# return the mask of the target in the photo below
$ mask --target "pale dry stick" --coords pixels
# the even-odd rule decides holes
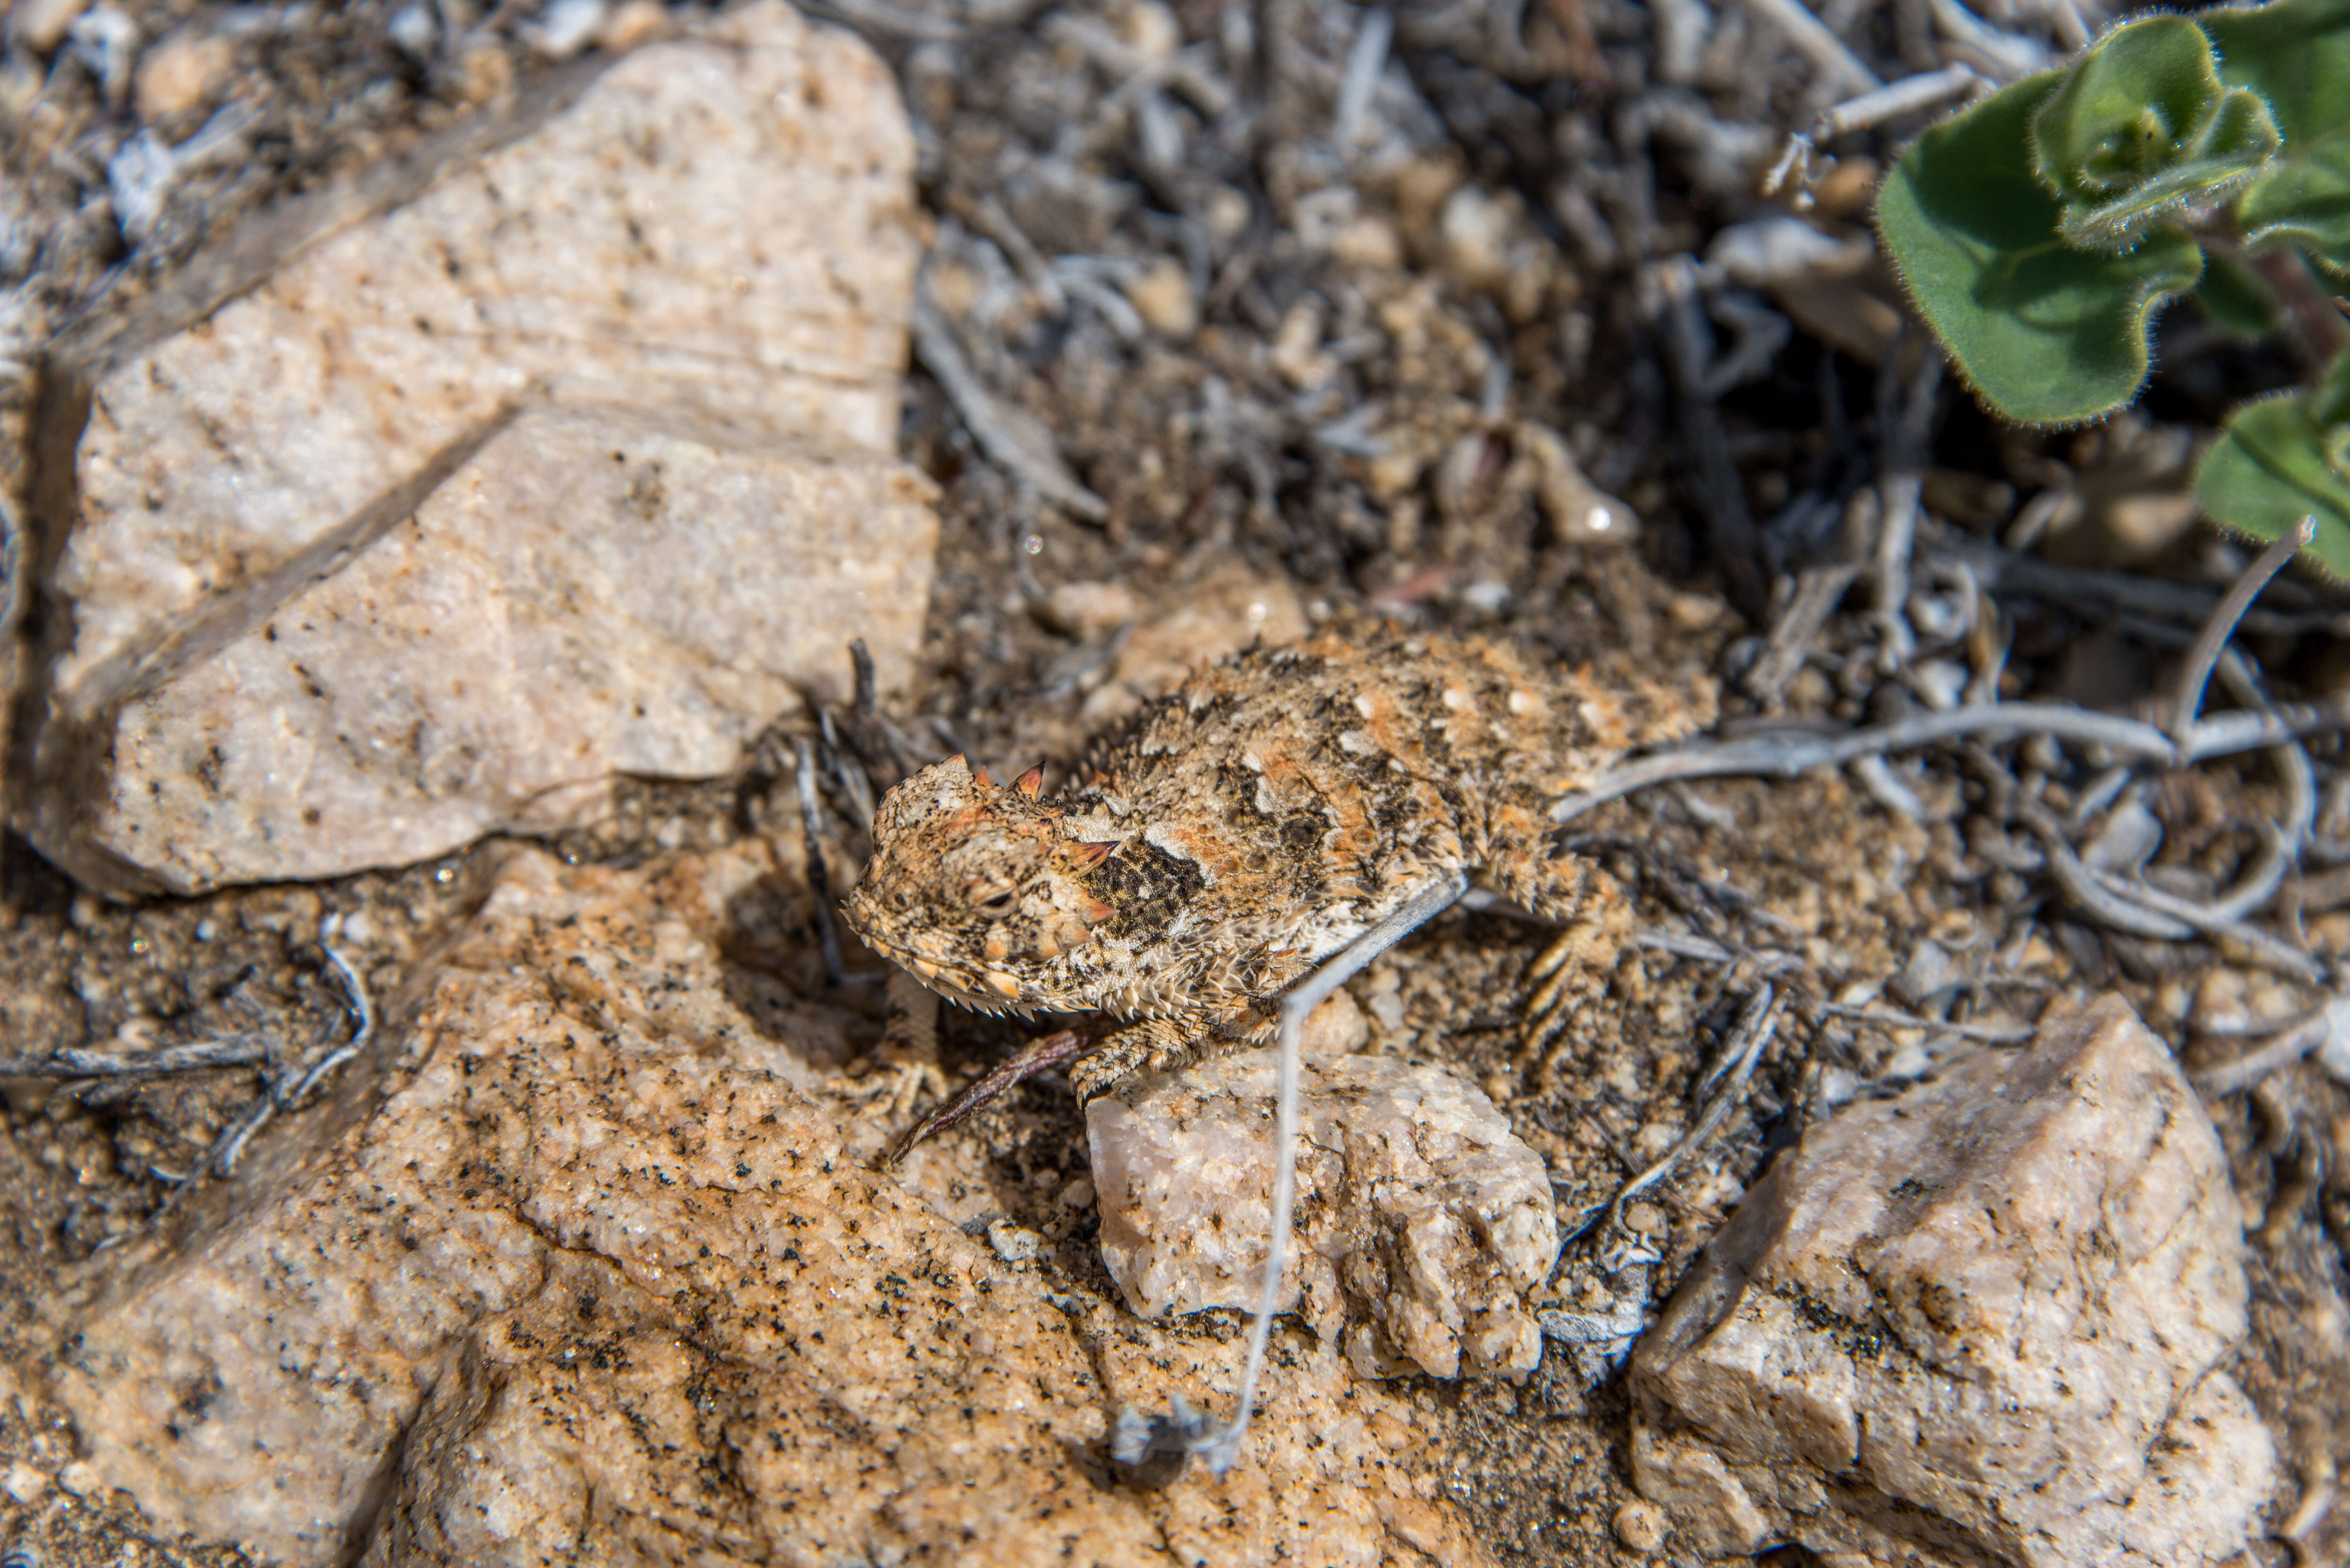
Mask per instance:
[[[265,1081],[264,1091],[223,1130],[189,1177],[178,1179],[172,1191],[145,1220],[151,1228],[173,1212],[182,1199],[197,1186],[196,1174],[208,1168],[222,1178],[233,1175],[247,1144],[265,1127],[282,1106],[294,1103],[328,1071],[357,1052],[337,1051],[307,1075],[293,1095],[281,1094],[283,1075]],[[376,1017],[373,1004],[355,969],[330,948],[328,952],[347,989],[347,1003],[354,1021],[354,1044],[372,1036]],[[104,1251],[128,1239],[129,1231],[101,1242],[97,1251]]]
[[[1177,88],[1210,120],[1222,116],[1232,107],[1232,92],[1200,64],[1205,54],[1195,48],[1181,48],[1156,57],[1145,57],[1100,25],[1063,11],[1046,24],[1047,36],[1053,42],[1075,47],[1107,71],[1121,79],[1110,99],[1126,92],[1127,100],[1161,84]]]
[[[2264,711],[2236,711],[2197,722],[2178,762],[2189,763],[2259,749],[2350,727],[2350,697],[2340,697],[2320,703],[2274,703]]]
[[[878,807],[869,776],[847,745],[830,710],[818,706],[817,713],[823,746],[819,761],[827,765],[827,771],[847,798],[854,822],[870,823]]]
[[[1888,674],[1907,665],[1916,641],[1905,612],[1911,587],[1911,561],[1922,491],[1923,468],[1930,441],[1931,421],[1943,370],[1940,353],[1930,347],[1922,350],[1916,371],[1905,386],[1897,421],[1884,437],[1887,456],[1877,486],[1881,503],[1879,530],[1874,566],[1877,594],[1876,617],[1880,632],[1879,667]],[[1884,375],[1893,374],[1889,362]]]
[[[2210,903],[2189,906],[2200,911],[2193,919],[2224,926],[2242,919],[2267,905],[2296,866],[2314,825],[2318,805],[2314,766],[2304,747],[2295,739],[2269,748],[2288,791],[2288,807],[2282,823],[2261,822],[2263,843],[2262,857],[2231,890]],[[2222,674],[2240,700],[2250,705],[2265,703],[2265,697],[2241,657],[2229,649],[2219,660]],[[2136,879],[2093,872],[2099,879],[2138,902],[2160,909],[2168,897]]]
[[[2094,36],[2074,0],[2055,0],[2049,9],[2050,20],[2067,53],[2077,53],[2091,42]]]
[[[1293,987],[1283,998],[1277,1032],[1278,1068],[1275,1127],[1274,1185],[1263,1279],[1252,1323],[1236,1415],[1228,1426],[1206,1421],[1190,1445],[1208,1456],[1214,1474],[1224,1475],[1234,1464],[1254,1408],[1257,1386],[1279,1301],[1295,1204],[1295,1151],[1303,1022],[1314,1008],[1389,947],[1458,901],[1467,888],[1467,877],[1457,870],[1430,884]]]
[[[1725,1082],[1702,1110],[1698,1124],[1657,1162],[1625,1184],[1607,1207],[1604,1222],[1612,1227],[1620,1223],[1621,1210],[1629,1200],[1669,1174],[1680,1162],[1710,1140],[1744,1091],[1768,1043],[1774,1037],[1782,1008],[1776,989],[1765,981],[1745,1005],[1725,1058],[1731,1064]]]
[[[2122,754],[2177,765],[2276,745],[2284,740],[2350,727],[2350,699],[2322,704],[2279,704],[2270,712],[2234,711],[2198,722],[2183,752],[2161,730],[2142,722],[2060,704],[2024,702],[1970,704],[1942,711],[1918,714],[1884,725],[1831,734],[1796,731],[1680,748],[1638,760],[1605,774],[1588,789],[1562,798],[1550,808],[1554,823],[1565,823],[1620,796],[1671,780],[1738,775],[1792,777],[1815,768],[1839,766],[1863,755],[1907,751],[1967,736],[2012,739],[2038,734],[2085,744],[2100,744]]]
[[[1709,963],[1728,964],[1737,962],[1740,955],[1727,946],[1700,936],[1661,930],[1642,929],[1635,935],[1635,945],[1641,950],[1663,952],[1674,956]]]
[[[321,945],[345,988],[347,1007],[353,1021],[352,1037],[320,1058],[287,1093],[284,1073],[268,1081],[263,1093],[217,1144],[211,1161],[219,1176],[232,1176],[248,1142],[282,1109],[298,1106],[313,1087],[328,1074],[358,1055],[373,1038],[378,1022],[371,997],[355,968],[339,951],[327,942],[322,930]]]
[[[987,454],[1041,495],[1087,521],[1101,522],[1108,516],[1108,504],[1077,481],[1053,448],[1051,433],[1024,410],[1005,408],[982,383],[925,288],[918,287],[910,319],[917,354],[951,400],[975,441]]]
[[[2330,1008],[2307,1020],[2280,1038],[2229,1064],[2195,1075],[2196,1085],[2209,1097],[2220,1098],[2251,1088],[2276,1071],[2298,1062],[2325,1044],[2335,1025]]]
[[[2298,739],[2268,748],[2287,787],[2289,805],[2283,822],[2260,824],[2264,841],[2262,857],[2230,892],[2207,904],[2178,903],[2198,913],[2182,916],[2203,929],[2232,926],[2267,905],[2296,866],[2315,823],[2318,804],[2314,764]],[[2231,692],[2250,710],[2265,710],[2269,700],[2247,660],[2208,627],[2197,646],[2211,643],[2218,649],[2212,659]],[[2092,876],[2138,903],[2158,909],[2169,908],[2168,896],[2137,879],[2118,877],[2093,869]],[[2179,701],[2199,706],[2200,680],[2182,686]],[[2241,616],[2242,605],[2238,603],[2232,614]]]
[[[1389,11],[1380,7],[1365,12],[1350,47],[1337,97],[1332,140],[1341,159],[1351,156],[1367,120],[1373,97],[1388,57],[1393,33],[1393,17]]]
[[[220,1067],[246,1065],[267,1058],[268,1044],[249,1035],[227,1037],[136,1053],[104,1053],[78,1048],[63,1048],[37,1056],[0,1056],[0,1077],[56,1078],[95,1078],[168,1075]]]
[[[1749,965],[1753,974],[1766,980],[1803,968],[1804,961],[1800,955],[1781,950],[1753,949],[1740,950],[1702,936],[1650,929],[1636,933],[1633,945],[1644,951],[1656,951],[1695,961],[1724,966]]]
[[[2279,1019],[2256,1018],[2239,1012],[2196,1015],[2188,1020],[2188,1025],[2195,1033],[2207,1038],[2248,1040],[2267,1039],[2301,1029],[2323,1014],[2323,1008]]]
[[[1870,753],[1856,759],[1848,770],[1869,795],[1889,811],[1909,822],[1923,822],[1930,815],[1923,800],[1893,774],[1882,753]]]
[[[1890,723],[1836,734],[1800,732],[1757,735],[1661,753],[1609,771],[1586,790],[1565,797],[1550,809],[1554,823],[1565,823],[1612,799],[1669,780],[1734,775],[1792,777],[1815,768],[1839,766],[1864,755],[1908,751],[1962,737],[2014,738],[2038,733],[2086,744],[2104,744],[2118,753],[2166,762],[2178,761],[2178,751],[2162,730],[2137,721],[2061,704],[2002,701],[1918,714]],[[2247,750],[2264,742],[2254,740],[2227,750]]]
[[[974,225],[1003,249],[1048,316],[1057,317],[1066,312],[1067,302],[1058,279],[1053,275],[1049,262],[992,192],[977,200],[971,215]]]
[[[2016,814],[2043,840],[2049,867],[2069,898],[2105,924],[2126,933],[2177,942],[2199,934],[2236,941],[2264,964],[2314,984],[2324,981],[2324,968],[2307,955],[2237,918],[2226,918],[2209,907],[2163,892],[2141,882],[2125,882],[2087,867],[2071,846],[2054,815],[2036,800],[2019,798]]]
[[[1054,262],[1054,275],[1067,296],[1086,303],[1108,325],[1122,343],[1130,345],[1141,341],[1149,328],[1139,312],[1129,302],[1107,269],[1097,264],[1094,257],[1065,256]]]
[[[2002,81],[2013,81],[2046,69],[2052,62],[2049,49],[2035,40],[2004,31],[1983,21],[1958,0],[1929,0],[1937,26],[1950,42],[1971,51],[1980,62]]]
[[[377,1030],[377,1015],[373,1002],[359,971],[340,951],[327,942],[322,933],[321,947],[345,986],[348,1003],[355,1018],[352,1036],[307,1071],[288,1099],[297,1105],[328,1075],[359,1054],[369,1045]]]
[[[2019,512],[2002,535],[2002,543],[2007,550],[2019,553],[2029,549],[2036,544],[2058,514],[2072,498],[2071,491],[2060,488],[2048,488],[2038,493]]]
[[[2272,542],[2238,578],[2203,625],[2181,670],[2179,683],[2173,705],[2169,734],[2182,751],[2187,748],[2199,718],[2208,683],[2237,627],[2264,587],[2315,535],[2316,518],[2307,515],[2294,531]]]
[[[2068,815],[2068,826],[2074,831],[2085,829],[2089,822],[2112,805],[2127,786],[2136,773],[2132,768],[2117,765],[2104,770],[2082,791]]]
[[[2127,573],[2064,566],[1981,539],[1944,535],[1922,552],[1931,560],[1963,564],[1973,570],[1985,591],[2002,597],[2027,597],[2051,601],[2084,616],[2135,611],[2158,620],[2202,625],[2224,594],[2215,587],[2148,578]],[[2246,612],[2240,622],[2245,629],[2285,637],[2317,632],[2350,638],[2350,615],[2330,610],[2270,610],[2255,607]]]
[[[1860,565],[1850,563],[1808,568],[1797,575],[1795,590],[1770,632],[1765,647],[1743,679],[1748,691],[1765,704],[1776,704],[1806,661],[1822,628],[1853,582],[1863,573]]]
[[[2141,909],[2175,919],[2204,935],[2236,941],[2271,967],[2315,985],[2324,982],[2326,968],[2316,960],[2264,931],[2201,903],[2172,895],[2141,882],[2126,882],[2085,867],[2088,876],[2101,887]]]
[[[1824,139],[1877,126],[1892,119],[1928,109],[1973,91],[1985,78],[1967,66],[1960,62],[1938,70],[1910,76],[1835,105],[1822,112],[1812,136]]]
[[[2173,941],[2189,940],[2196,929],[2182,919],[2150,910],[2102,886],[2074,850],[2052,814],[2036,801],[2020,797],[2016,804],[2018,815],[2043,843],[2045,865],[2070,900],[2109,928],[2130,934]]]
[[[2294,1568],[2320,1568],[2323,1562],[2312,1539],[2331,1511],[2338,1496],[2332,1457],[2320,1449],[2310,1469],[2314,1472],[2305,1478],[2303,1496],[2292,1513],[2274,1533],[2285,1542],[2293,1556]]]
[[[828,10],[852,27],[866,27],[895,38],[908,38],[927,42],[956,42],[962,36],[963,27],[954,22],[907,10],[881,0],[819,0],[819,10]]]
[[[1904,1028],[1945,1033],[1993,1044],[2025,1044],[2038,1033],[2031,1027],[1983,1025],[1926,1019],[1895,1010],[1817,1002],[1803,1004],[1811,1012],[1895,1028]]]
[[[215,1142],[207,1161],[216,1175],[225,1178],[233,1175],[247,1145],[274,1117],[281,1106],[273,1082],[231,1124]]]
[[[1815,149],[1812,138],[1804,132],[1790,132],[1780,155],[1764,175],[1760,185],[1761,195],[1774,197],[1792,182],[1798,187],[1794,199],[1798,209],[1808,209],[1811,199],[1808,184],[1811,163]]]
[[[831,919],[832,898],[829,890],[829,872],[823,854],[820,803],[816,792],[816,764],[810,742],[803,736],[795,740],[795,778],[802,826],[806,869],[827,983],[836,988],[845,983],[845,969],[836,929]]]
[[[1870,92],[1883,86],[1882,80],[1799,0],[1745,0],[1757,17],[1778,30],[1820,70],[1843,81],[1858,92]]]
[[[2296,861],[2290,835],[2265,821],[2260,825],[2263,838],[2262,857],[2230,893],[2209,903],[2178,900],[2200,911],[2197,918],[2222,927],[2244,919],[2266,905],[2282,887]],[[2092,876],[2150,907],[2162,908],[2155,899],[2172,897],[2138,880],[2092,869]]]

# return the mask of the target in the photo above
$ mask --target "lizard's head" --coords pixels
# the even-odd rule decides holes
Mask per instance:
[[[1097,1006],[1072,957],[1116,911],[1088,892],[1081,879],[1114,846],[1081,840],[1063,824],[1061,810],[1040,801],[1041,768],[1001,786],[957,756],[917,772],[885,794],[873,822],[874,856],[844,905],[848,922],[867,943],[952,1001],[991,1012]]]

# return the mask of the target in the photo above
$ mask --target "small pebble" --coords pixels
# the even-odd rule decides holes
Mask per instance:
[[[0,1485],[16,1503],[28,1505],[37,1500],[48,1487],[51,1479],[45,1472],[21,1460],[10,1466]]]
[[[46,54],[64,40],[72,23],[87,7],[88,0],[19,0],[9,10],[5,19],[13,37],[39,54]]]
[[[1041,1247],[1043,1239],[1037,1232],[1021,1227],[1007,1220],[999,1220],[988,1225],[987,1235],[990,1245],[1001,1261],[1010,1264],[1033,1261]]]
[[[527,34],[532,46],[540,55],[556,59],[567,58],[591,44],[606,26],[608,13],[604,0],[556,0],[544,11],[538,25]]]
[[[470,107],[484,104],[506,91],[512,85],[515,67],[504,49],[495,39],[478,36],[469,41],[457,59],[449,82],[449,94],[456,102]]]
[[[394,13],[386,25],[387,35],[395,46],[413,58],[421,59],[427,57],[440,36],[439,26],[430,7],[422,4],[409,4]]]
[[[1669,1528],[1666,1516],[1658,1506],[1640,1498],[1627,1501],[1617,1511],[1613,1521],[1614,1532],[1626,1549],[1644,1554],[1652,1554],[1662,1547]]]
[[[1037,608],[1038,615],[1055,629],[1072,637],[1100,637],[1138,618],[1139,605],[1133,591],[1120,584],[1076,580],[1055,586]]]
[[[1688,630],[1700,630],[1712,624],[1721,612],[1721,601],[1712,597],[1684,592],[1674,594],[1668,604],[1668,615],[1677,627]]]
[[[151,49],[139,65],[134,78],[134,100],[140,119],[150,121],[167,119],[204,104],[234,66],[234,50],[226,39],[217,36],[192,37],[177,35]]]
[[[1198,327],[1198,312],[1186,267],[1172,258],[1162,258],[1143,268],[1124,287],[1128,301],[1150,329],[1165,337],[1177,339],[1188,338]]]
[[[1345,1055],[1360,1051],[1369,1039],[1369,1024],[1351,995],[1342,988],[1320,1003],[1303,1023],[1300,1038],[1300,1052],[1306,1056]]]
[[[57,1475],[58,1485],[79,1498],[106,1490],[105,1484],[97,1469],[86,1460],[77,1460],[67,1465]]]
[[[663,32],[668,25],[667,11],[655,0],[628,0],[613,11],[598,41],[603,49],[617,53],[635,47]]]
[[[1128,45],[1145,59],[1159,59],[1174,52],[1182,44],[1182,28],[1173,11],[1157,0],[1143,0],[1127,10],[1123,28]]]
[[[1929,1070],[1932,1063],[1921,1043],[1913,1040],[1899,1045],[1885,1062],[1878,1075],[1880,1078],[1889,1080],[1905,1080],[1918,1077]]]

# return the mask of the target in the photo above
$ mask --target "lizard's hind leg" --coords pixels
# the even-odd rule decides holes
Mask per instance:
[[[1528,969],[1529,996],[1520,1063],[1535,1068],[1538,1086],[1548,1088],[1557,1046],[1575,1022],[1606,993],[1618,956],[1635,936],[1635,906],[1614,877],[1591,859],[1557,851],[1546,838],[1514,852],[1495,856],[1487,871],[1494,888],[1540,919],[1558,924],[1560,932]]]
[[[1125,1427],[1113,1451],[1128,1464],[1168,1453],[1173,1448],[1207,1455],[1212,1470],[1222,1476],[1235,1465],[1255,1405],[1257,1386],[1279,1298],[1294,1211],[1302,1027],[1305,1016],[1341,985],[1399,940],[1456,902],[1468,887],[1465,876],[1456,870],[1420,888],[1403,905],[1284,992],[1277,1027],[1278,1070],[1274,1141],[1274,1181],[1263,1285],[1252,1323],[1236,1413],[1229,1424],[1191,1410],[1178,1399],[1172,1417]]]

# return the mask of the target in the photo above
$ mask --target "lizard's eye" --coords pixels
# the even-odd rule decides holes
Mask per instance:
[[[1015,899],[1015,889],[1010,887],[1002,887],[991,892],[983,888],[973,892],[973,902],[982,913],[991,919],[1002,918],[1012,912]]]

